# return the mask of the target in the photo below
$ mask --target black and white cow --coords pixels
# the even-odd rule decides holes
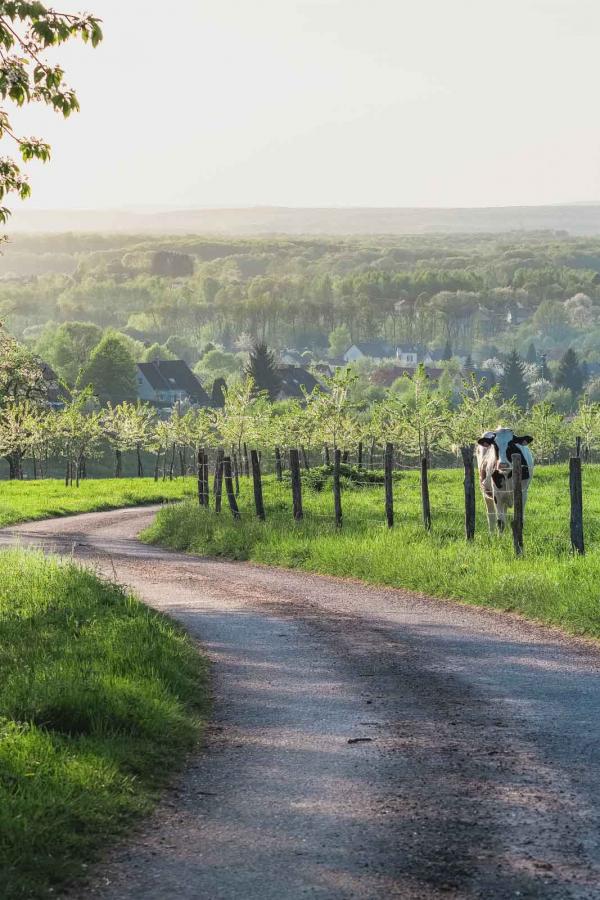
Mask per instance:
[[[499,428],[492,432],[487,432],[479,439],[476,453],[478,465],[480,483],[487,509],[488,520],[490,531],[494,531],[497,525],[499,530],[503,530],[506,523],[506,510],[513,506],[514,496],[512,481],[512,455],[520,454],[522,461],[522,484],[523,506],[525,506],[529,487],[533,475],[534,463],[533,456],[528,446],[534,439],[527,435],[517,437],[511,429]]]

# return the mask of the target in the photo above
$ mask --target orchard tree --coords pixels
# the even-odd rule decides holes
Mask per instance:
[[[574,437],[581,437],[585,456],[588,458],[591,452],[600,448],[600,403],[582,400],[579,405],[577,413],[573,419],[571,425]]]
[[[564,416],[556,411],[552,403],[548,401],[543,401],[531,407],[527,420],[527,428],[535,437],[536,456],[549,462],[553,460],[564,444],[568,434],[564,424]]]
[[[23,478],[23,460],[34,451],[36,431],[40,427],[41,411],[31,400],[19,400],[8,403],[0,411],[0,455],[4,456],[9,465],[9,476],[11,480]]]
[[[45,399],[48,387],[44,374],[41,361],[24,346],[4,330],[0,322],[0,407],[6,403],[24,400],[33,400],[41,403]]]
[[[0,159],[0,203],[12,193],[25,200],[30,194],[29,184],[21,165],[35,159],[45,162],[50,158],[50,146],[40,138],[19,136],[12,124],[7,107],[10,103],[20,108],[32,102],[46,105],[65,117],[78,110],[79,106],[76,94],[65,82],[63,70],[60,65],[47,59],[47,51],[70,40],[79,38],[95,47],[103,39],[99,19],[93,16],[58,12],[41,2],[24,2],[20,0],[0,0],[0,95],[4,103],[0,110],[0,137],[14,142],[19,158],[4,156]],[[0,222],[5,225],[11,212],[3,204],[0,208]]]

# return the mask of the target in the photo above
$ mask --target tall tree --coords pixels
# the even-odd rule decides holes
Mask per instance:
[[[50,64],[45,57],[46,50],[77,37],[96,46],[103,39],[99,19],[93,16],[58,12],[38,1],[13,0],[0,2],[0,96],[5,103],[11,102],[18,107],[31,103],[45,104],[66,117],[79,109],[76,93],[64,82],[64,72],[59,64]],[[7,138],[15,142],[22,161],[26,163],[34,159],[46,162],[50,157],[50,146],[39,138],[19,136],[14,129],[5,107],[0,112],[0,139]],[[0,201],[12,193],[24,199],[30,195],[29,184],[21,169],[21,162],[14,158],[5,156],[0,163]],[[6,224],[11,211],[0,205],[0,223]]]
[[[97,325],[87,322],[68,321],[51,330],[49,334],[43,334],[36,347],[37,351],[44,360],[49,363],[68,384],[74,385],[80,371],[89,360],[92,351],[102,338],[102,329]]]
[[[556,388],[565,388],[571,391],[574,397],[579,395],[583,388],[583,375],[579,363],[578,357],[575,351],[570,347],[561,358],[557,372],[555,382]]]
[[[108,333],[100,342],[91,355],[88,365],[83,368],[78,379],[78,388],[84,389],[91,385],[94,394],[103,405],[110,402],[114,405],[127,401],[134,402],[137,398],[136,369],[134,360],[124,341],[116,335]]]
[[[248,363],[245,372],[246,376],[253,380],[256,390],[268,392],[270,398],[275,399],[281,387],[281,380],[274,355],[268,348],[265,343],[260,343],[255,345],[250,354]]]
[[[514,398],[516,403],[521,409],[525,409],[529,406],[530,400],[529,391],[524,376],[524,363],[515,349],[510,354],[507,360],[504,368],[504,372],[500,381],[500,388],[503,398],[508,401]]]

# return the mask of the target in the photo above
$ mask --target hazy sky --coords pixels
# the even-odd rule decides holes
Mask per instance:
[[[34,193],[28,206],[89,208],[281,205],[386,205],[453,206],[531,204],[600,200],[600,72],[597,61],[600,38],[599,0],[174,0],[170,5],[154,0],[86,0],[85,7],[103,17],[106,41],[97,51],[82,47],[61,49],[70,83],[78,89],[83,112],[66,123],[42,109],[20,115],[22,132],[50,138],[55,153],[51,165],[30,171]],[[78,0],[63,5],[78,11]]]

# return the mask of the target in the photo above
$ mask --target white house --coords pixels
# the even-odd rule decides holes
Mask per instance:
[[[410,344],[403,344],[396,347],[396,358],[401,367],[416,368],[419,361],[419,352],[417,346]]]
[[[394,356],[393,348],[385,342],[361,342],[351,345],[343,355],[344,360],[348,363],[356,362],[361,359],[368,358],[378,360],[390,358]]]

